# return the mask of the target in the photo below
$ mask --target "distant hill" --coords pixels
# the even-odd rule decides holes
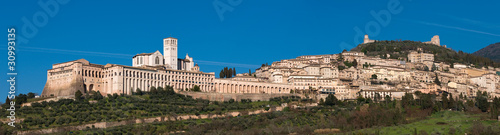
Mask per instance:
[[[491,44],[486,47],[483,48],[473,53],[475,55],[489,58],[494,61],[499,62],[500,62],[500,42],[492,44]]]
[[[355,51],[364,52],[368,56],[373,56],[382,58],[395,59],[400,59],[404,58],[407,59],[407,56],[410,51],[417,51],[417,48],[422,48],[425,53],[431,53],[435,55],[435,61],[440,62],[444,62],[449,64],[453,63],[474,64],[478,68],[485,66],[500,67],[500,63],[495,62],[488,58],[478,56],[460,51],[457,52],[451,49],[436,45],[423,43],[418,41],[412,41],[407,40],[403,41],[376,41],[372,43],[360,44],[356,47],[350,50]],[[385,56],[390,53],[389,57]]]

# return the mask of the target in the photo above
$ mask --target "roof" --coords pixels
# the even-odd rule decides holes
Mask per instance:
[[[176,39],[178,38],[168,37],[166,38],[163,39]]]
[[[76,62],[85,63],[89,63],[87,60],[82,58],[82,59],[75,60],[71,61],[58,63],[53,64],[51,65],[56,65],[65,63]]]
[[[140,53],[142,54],[137,54],[133,57],[140,56],[147,56],[152,54],[154,53]]]

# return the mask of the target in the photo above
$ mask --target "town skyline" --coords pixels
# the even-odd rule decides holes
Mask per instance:
[[[110,3],[103,3],[102,7],[97,6],[96,11],[90,13],[97,16],[96,21],[87,21],[91,24],[75,23],[81,19],[72,16],[79,16],[83,19],[88,19],[93,16],[78,14],[78,7],[72,7],[72,1],[65,5],[61,5],[58,14],[49,20],[46,26],[40,27],[38,33],[26,44],[19,44],[19,67],[18,94],[30,92],[41,93],[46,79],[46,72],[52,64],[85,58],[90,61],[100,64],[112,63],[116,64],[131,65],[129,59],[135,54],[153,52],[160,49],[161,39],[170,36],[181,39],[179,55],[188,54],[196,59],[204,72],[216,72],[215,77],[223,67],[236,67],[238,73],[246,73],[250,69],[254,70],[264,63],[270,63],[284,59],[289,59],[304,55],[329,54],[336,54],[342,51],[340,43],[344,42],[356,46],[352,39],[357,35],[351,28],[358,27],[363,27],[366,23],[375,20],[370,14],[372,10],[377,12],[386,8],[386,2],[380,3],[374,2],[371,8],[356,12],[338,7],[339,9],[323,6],[317,10],[332,11],[338,11],[347,10],[350,15],[329,15],[328,12],[299,10],[295,12],[305,15],[317,14],[331,19],[321,22],[319,18],[305,16],[311,21],[300,21],[296,23],[287,23],[270,18],[278,16],[280,12],[287,15],[280,18],[286,21],[295,20],[293,12],[284,13],[272,8],[272,6],[266,7],[267,12],[256,12],[248,7],[257,3],[245,1],[234,7],[233,12],[224,12],[222,21],[211,3],[190,5],[210,13],[189,12],[184,16],[195,17],[200,17],[200,15],[209,15],[201,19],[209,22],[202,25],[210,28],[195,25],[198,19],[186,19],[179,22],[192,22],[186,25],[176,23],[166,26],[154,18],[161,18],[161,7],[153,7],[159,12],[150,12],[154,15],[141,17],[152,25],[148,27],[143,25],[142,21],[133,21],[122,25],[118,22],[127,20],[126,16],[117,16],[115,22],[105,17],[111,15],[99,15],[98,12],[106,10],[105,5]],[[498,42],[494,33],[497,33],[496,25],[481,25],[494,27],[491,29],[487,29],[476,27],[471,22],[485,22],[490,21],[482,16],[474,16],[456,17],[462,15],[443,13],[436,15],[427,14],[435,18],[445,18],[440,21],[434,22],[427,20],[420,24],[408,23],[409,18],[405,17],[416,13],[409,12],[409,8],[416,8],[421,3],[413,1],[411,6],[407,1],[400,1],[404,9],[400,14],[392,16],[392,20],[388,26],[382,28],[380,34],[369,37],[378,40],[386,40],[397,39],[421,41],[426,41],[434,35],[440,35],[444,44],[453,49],[471,53],[492,43]],[[36,4],[31,4],[29,10],[7,15],[10,19],[5,23],[16,24],[23,24],[22,17],[31,18],[32,14],[44,10]],[[442,27],[438,26],[449,24],[445,20],[452,22],[461,22],[464,30]],[[90,28],[105,28],[111,31],[116,31],[114,35],[96,32],[92,30],[84,30]],[[354,24],[334,23],[336,18],[351,19]],[[411,30],[404,29],[413,26],[432,28],[432,30],[420,30],[416,27]],[[305,44],[313,44],[314,48],[300,48]],[[249,18],[255,13],[266,18]],[[238,45],[246,46],[237,48],[238,51],[228,51]],[[238,28],[242,26],[250,26],[248,28],[257,28],[253,30]],[[287,4],[290,8],[297,7],[297,3]],[[258,20],[257,23],[242,23],[250,20]],[[298,29],[286,30],[295,26],[303,26]],[[105,23],[96,24],[97,20],[106,20]],[[304,25],[314,23],[313,22],[321,24],[317,26]],[[283,47],[290,48],[283,51],[272,51],[282,49]],[[244,52],[249,56],[241,56],[240,50]],[[40,65],[35,67],[30,66],[26,63]],[[134,10],[127,13],[132,14],[140,11]],[[89,35],[108,38],[93,38]],[[33,60],[33,56],[44,60]],[[412,30],[413,34],[403,34]],[[6,93],[1,93],[1,97],[6,97]],[[270,3],[270,5],[278,5],[281,3]],[[354,3],[343,3],[347,5],[354,5]],[[69,24],[78,24],[81,28]],[[142,18],[138,15],[132,15],[137,18]],[[288,24],[282,27],[277,24]],[[175,4],[188,5],[185,3],[177,3]],[[267,13],[275,13],[271,15],[264,15]],[[486,21],[471,21],[477,19]],[[426,14],[419,16],[423,19]],[[132,3],[125,3],[130,7]],[[188,30],[188,26],[195,26]],[[235,32],[235,36],[228,36]],[[474,28],[476,32],[470,32]],[[256,49],[251,48],[256,45]],[[220,29],[224,30],[217,33]]]

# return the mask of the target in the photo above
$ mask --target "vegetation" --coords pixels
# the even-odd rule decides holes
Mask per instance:
[[[400,125],[391,126],[387,127],[377,127],[365,129],[356,130],[349,133],[356,134],[386,134],[390,135],[413,134],[448,134],[452,135],[459,134],[467,134],[465,133],[476,135],[484,134],[487,135],[500,134],[500,127],[497,120],[493,120],[485,119],[484,114],[474,114],[461,112],[451,111],[444,111],[435,113],[427,119],[420,121],[412,123]]]
[[[197,92],[201,92],[200,87],[198,85],[194,85],[193,88],[190,89],[190,91]]]
[[[353,51],[357,51],[364,52],[368,56],[378,56],[384,58],[385,54],[390,54],[389,59],[407,59],[407,56],[410,51],[417,51],[417,48],[422,48],[426,53],[430,53],[435,55],[435,61],[449,63],[447,64],[456,63],[473,64],[478,68],[486,66],[500,67],[500,63],[496,63],[488,58],[478,56],[460,51],[457,52],[448,48],[443,47],[430,44],[426,44],[421,42],[413,41],[376,41],[376,42],[364,44],[361,44],[350,50]]]
[[[413,94],[407,93],[401,101],[396,101],[387,96],[382,100],[382,96],[377,96],[373,99],[360,97],[355,101],[345,101],[337,100],[335,96],[330,95],[325,99],[320,99],[321,104],[315,107],[299,108],[286,108],[282,111],[256,115],[229,116],[224,118],[196,120],[191,119],[187,120],[171,122],[160,122],[149,124],[126,125],[107,129],[92,129],[81,131],[84,134],[90,134],[94,133],[103,134],[119,133],[138,134],[159,134],[181,132],[187,134],[330,134],[334,133],[355,134],[462,134],[499,134],[500,132],[497,120],[491,120],[479,108],[483,103],[474,104],[475,100],[469,100],[461,98],[457,101],[449,94],[436,95],[416,92],[414,98]],[[494,103],[500,104],[500,100],[496,97]],[[277,101],[281,99],[272,99],[272,101]],[[435,100],[438,98],[442,100]]]
[[[81,131],[73,131],[73,133],[84,134],[167,134],[172,133],[199,134],[327,134],[335,133],[358,134],[462,134],[500,134],[498,123],[496,119],[499,113],[500,99],[495,97],[492,102],[488,102],[489,95],[485,92],[477,92],[475,99],[468,99],[461,95],[457,100],[452,95],[445,92],[438,95],[422,93],[417,91],[413,94],[407,92],[399,101],[387,96],[374,95],[373,99],[360,96],[355,101],[346,101],[338,100],[333,94],[329,94],[325,99],[320,99],[320,106],[310,107],[300,107],[296,108],[286,107],[281,111],[255,115],[250,115],[243,113],[239,116],[227,116],[223,118],[207,119],[192,119],[144,124],[126,125],[104,129],[95,129],[91,128]],[[236,110],[242,112],[257,108],[271,110],[282,103],[296,104],[300,102],[312,102],[312,99],[301,99],[297,97],[283,97],[273,98],[268,102],[253,102],[249,100],[220,102],[211,102],[206,100],[194,99],[187,96],[176,94],[170,86],[165,88],[159,87],[154,91],[146,92],[142,95],[125,96],[113,95],[104,98],[97,92],[84,96],[80,101],[65,99],[54,102],[33,103],[31,107],[22,107],[19,112],[19,117],[25,118],[21,130],[60,126],[65,125],[76,125],[89,122],[106,121],[117,121],[141,117],[168,116],[184,114],[222,114],[228,111]],[[6,128],[2,126],[0,131]]]
[[[231,77],[236,76],[236,70],[233,66],[233,68],[224,67],[219,74],[219,78],[233,78]]]
[[[285,102],[298,101],[299,97],[273,99],[270,101],[264,101],[252,102],[249,100],[243,100],[239,102],[232,100],[228,102],[212,102],[207,100],[197,99],[187,96],[175,93],[172,87],[166,86],[165,88],[159,87],[149,92],[143,92],[139,89],[134,95],[119,95],[115,94],[104,97],[98,92],[93,92],[84,96],[79,100],[67,99],[63,99],[56,101],[33,103],[29,106],[23,107],[16,111],[16,118],[25,118],[20,126],[15,126],[19,130],[23,130],[55,127],[71,125],[79,125],[84,123],[119,121],[139,118],[188,114],[222,114],[226,112],[233,111],[261,109],[267,106],[278,106]],[[25,101],[23,93],[16,100],[16,102]],[[3,111],[0,116],[5,118],[8,114],[9,115],[7,111]]]
[[[498,53],[500,50],[500,41],[499,43],[491,44],[486,47],[483,48],[473,53],[475,55],[476,55],[489,58],[497,62],[500,62],[500,54]]]

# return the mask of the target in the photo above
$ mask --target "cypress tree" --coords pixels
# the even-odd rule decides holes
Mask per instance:
[[[219,78],[224,78],[225,77],[224,72],[224,70],[222,69],[219,74]]]
[[[436,75],[434,82],[438,85],[441,86],[441,82],[439,80],[437,72]]]
[[[78,101],[80,101],[82,97],[83,94],[79,91],[81,90],[77,90],[75,93],[75,99]]]
[[[236,76],[236,70],[234,66],[233,69],[233,76]]]
[[[442,95],[442,105],[443,109],[448,109],[448,103],[449,105],[448,98],[448,94],[445,92],[443,92]]]

